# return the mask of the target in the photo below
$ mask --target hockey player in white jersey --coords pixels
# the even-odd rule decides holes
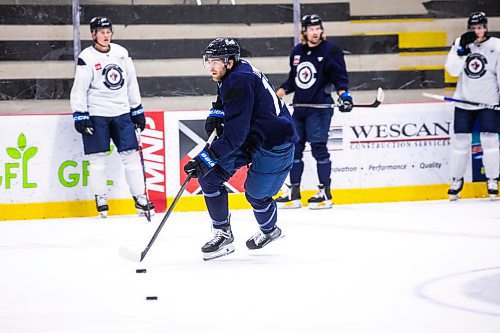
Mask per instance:
[[[500,105],[500,39],[488,35],[486,14],[482,12],[476,12],[471,14],[468,20],[468,31],[456,39],[447,57],[445,68],[453,76],[458,76],[457,87],[453,97],[458,99],[490,105]],[[483,109],[479,107],[465,104],[456,104],[454,115],[454,136],[452,140],[452,148],[451,169],[452,183],[448,192],[451,201],[458,200],[463,187],[464,179],[472,137],[472,129],[476,120],[480,123],[480,139],[483,151],[483,164],[487,180],[487,191],[491,198],[498,196],[498,182],[500,162],[498,133],[500,132],[500,112],[490,109]]]
[[[126,49],[119,45],[111,42],[113,32],[110,20],[106,17],[99,16],[93,18],[90,22],[90,30],[94,45],[88,47],[81,52],[78,59],[74,82],[71,92],[70,99],[75,128],[82,135],[84,150],[90,162],[90,172],[89,185],[95,196],[97,210],[102,217],[106,217],[108,211],[105,169],[106,169],[107,153],[110,149],[110,139],[115,144],[124,166],[125,175],[139,215],[153,213],[154,205],[149,202],[145,193],[144,175],[138,151],[138,143],[136,135],[136,129],[144,130],[146,122],[134,65]]]

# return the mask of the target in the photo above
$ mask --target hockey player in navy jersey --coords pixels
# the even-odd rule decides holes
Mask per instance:
[[[470,15],[467,25],[468,31],[456,39],[447,57],[445,68],[453,76],[458,76],[457,88],[454,94],[454,98],[483,104],[496,105],[500,104],[500,39],[488,35],[486,14],[482,12],[475,12]],[[457,200],[460,196],[463,187],[465,174],[469,157],[474,123],[478,120],[480,129],[480,139],[483,152],[483,164],[487,180],[487,191],[492,198],[498,195],[498,183],[500,162],[498,133],[500,133],[500,112],[495,110],[482,108],[465,104],[456,104],[454,115],[454,135],[452,139],[451,172],[452,182],[448,192],[451,201]]]
[[[105,171],[107,158],[107,153],[110,149],[110,140],[113,140],[124,166],[126,178],[139,215],[153,213],[154,205],[149,202],[145,194],[144,177],[137,144],[136,129],[144,130],[146,122],[134,66],[127,50],[121,46],[111,42],[113,32],[110,20],[106,17],[99,16],[93,18],[90,22],[90,30],[94,44],[83,50],[79,55],[74,82],[71,92],[70,99],[75,129],[82,134],[84,148],[84,152],[88,157],[90,164],[89,185],[95,197],[97,210],[103,218],[107,216],[108,207],[106,194],[107,192]]]
[[[333,104],[332,93],[335,89],[339,97],[339,110],[346,113],[352,110],[353,102],[352,97],[348,90],[348,77],[343,52],[335,42],[325,40],[323,25],[319,15],[305,15],[302,19],[301,43],[295,46],[290,55],[290,70],[288,78],[277,91],[277,95],[282,98],[287,94],[294,92],[293,103],[318,104]],[[312,154],[316,162],[319,185],[318,193],[307,201],[310,209],[330,208],[332,204],[332,198],[330,190],[331,182],[331,161],[327,146],[330,124],[334,109],[306,108],[294,107],[293,117],[300,139],[295,146],[295,154],[292,169],[290,173],[290,186],[289,191],[276,200],[279,208],[297,208],[301,206],[300,186],[304,165],[302,160],[306,142],[310,143]]]
[[[240,57],[240,47],[233,38],[218,38],[209,43],[203,57],[205,66],[209,69],[213,80],[217,82],[217,100],[214,104],[206,121],[205,128],[209,134],[216,130],[220,137],[184,166],[185,172],[199,179],[208,211],[211,218],[214,235],[201,249],[205,261],[235,252],[228,208],[228,193],[224,184],[240,167],[249,166],[245,183],[245,196],[253,209],[260,231],[246,241],[246,245],[250,250],[258,249],[283,236],[281,229],[277,226],[277,207],[272,197],[277,194],[292,166],[294,146],[298,139],[292,119],[286,107],[275,93],[274,89],[262,73]]]

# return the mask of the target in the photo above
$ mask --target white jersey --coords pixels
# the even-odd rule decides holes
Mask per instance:
[[[135,68],[129,55],[127,50],[118,44],[111,43],[109,52],[104,53],[97,50],[92,46],[86,48],[80,53],[76,70],[74,83],[71,92],[70,99],[72,112],[88,112],[93,116],[115,117],[130,112],[130,108],[134,108],[141,104],[140,92],[137,80]]]
[[[457,49],[459,48],[460,36],[455,41],[448,55],[445,66],[446,70],[453,76],[459,76],[456,90],[453,97],[459,99],[485,104],[496,105],[500,104],[500,39],[491,36],[487,41],[480,44],[471,43],[469,46],[471,53],[466,56],[457,56]],[[459,104],[459,107],[465,109],[480,109],[476,106]]]

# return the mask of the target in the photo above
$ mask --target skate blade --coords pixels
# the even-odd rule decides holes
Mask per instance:
[[[309,203],[308,207],[313,210],[326,209],[332,208],[333,205],[332,202],[326,201],[328,202],[314,203]]]
[[[456,201],[458,201],[460,199],[460,195],[449,195],[449,200],[453,202]]]
[[[280,239],[285,237],[285,235],[282,230],[280,234],[278,237],[277,237],[271,240],[260,247],[256,248],[251,248],[247,246],[248,250],[252,251],[259,250],[260,250],[269,245],[269,244],[274,242]]]
[[[294,200],[296,201],[292,201],[283,203],[276,202],[277,206],[279,209],[292,209],[301,208],[302,206],[301,202],[298,200]]]
[[[219,249],[221,250],[211,253],[204,253],[203,256],[203,260],[206,261],[211,260],[225,256],[230,254],[234,252],[236,250],[235,249],[233,244],[229,244]]]
[[[141,209],[137,209],[137,213],[139,217],[142,217],[147,216],[148,211],[144,211]],[[150,210],[150,215],[151,217],[155,215],[155,211],[154,210]]]
[[[107,211],[103,211],[98,213],[101,215],[98,215],[102,218],[107,218]]]
[[[489,194],[490,200],[495,201],[498,199],[498,194]]]

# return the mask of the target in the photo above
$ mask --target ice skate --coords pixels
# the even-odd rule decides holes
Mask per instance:
[[[461,192],[463,188],[464,183],[464,179],[463,177],[459,179],[453,178],[452,181],[450,188],[448,191],[448,196],[449,194],[450,201],[455,201],[459,199],[460,197]]]
[[[312,197],[308,200],[308,207],[311,209],[324,209],[331,208],[333,204],[332,203],[332,198],[330,190],[330,186],[326,187],[322,184],[318,185],[318,193]]]
[[[141,194],[136,197],[132,197],[134,198],[135,206],[137,210],[137,214],[142,217],[142,216],[146,216],[147,218],[148,210],[148,204],[149,206],[149,212],[152,217],[155,213],[154,208],[155,208],[153,203],[149,201],[148,203],[148,200],[144,194]]]
[[[109,208],[107,201],[106,195],[95,195],[95,199],[97,211],[99,212],[101,218],[106,218]]]
[[[214,234],[213,238],[209,241],[202,247],[203,259],[205,261],[217,258],[233,253],[235,250],[233,243],[234,239],[230,225],[221,229],[213,229]]]
[[[264,233],[261,231],[252,236],[251,238],[247,240],[246,245],[250,250],[260,249],[262,248],[271,242],[283,237],[284,237],[284,235],[279,227],[275,226],[273,230],[272,231],[268,233]]]
[[[488,177],[487,182],[486,181],[489,196],[492,200],[496,198],[497,197],[499,192],[498,187],[498,178],[495,179],[489,178]]]
[[[277,205],[278,208],[287,209],[295,208],[299,208],[302,206],[301,201],[300,188],[300,184],[293,184],[289,185],[285,184],[288,188],[288,191],[281,196],[276,199],[275,201]]]

